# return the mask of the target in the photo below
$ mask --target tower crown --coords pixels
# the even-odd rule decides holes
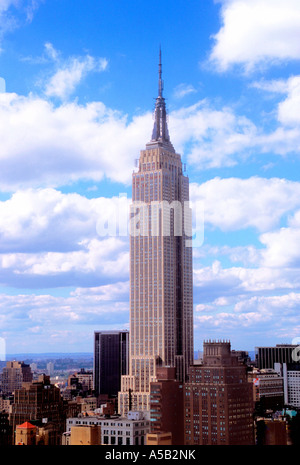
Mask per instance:
[[[151,141],[147,144],[147,148],[162,146],[169,150],[174,152],[174,149],[171,143],[169,135],[167,120],[167,114],[165,100],[163,96],[163,90],[162,69],[161,52],[160,48],[159,57],[159,68],[158,72],[159,76],[158,83],[158,96],[156,99],[154,114],[154,124],[152,133],[152,137]]]

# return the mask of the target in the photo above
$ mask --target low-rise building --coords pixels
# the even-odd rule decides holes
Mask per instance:
[[[100,443],[103,445],[114,445],[118,446],[125,445],[146,445],[146,436],[150,431],[150,420],[141,412],[134,412],[130,411],[126,417],[121,417],[117,415],[108,417],[97,415],[93,416],[89,415],[80,415],[75,418],[69,418],[66,422],[66,432],[64,440],[64,444],[68,443],[67,435],[72,432],[72,427],[85,426],[90,426],[95,425],[101,427],[101,439]]]
[[[101,445],[101,427],[98,425],[82,425],[80,426],[73,426],[71,429],[70,437],[69,441],[69,445]]]
[[[285,419],[258,418],[256,421],[256,445],[275,445],[279,446],[288,444],[288,428],[287,423]]]
[[[256,369],[248,373],[248,379],[253,385],[253,399],[257,407],[258,405],[264,410],[279,410],[283,408],[284,402],[284,395],[283,378],[278,372],[273,369]]]
[[[146,445],[150,445],[152,446],[157,445],[161,445],[163,446],[168,445],[172,445],[172,433],[170,432],[160,432],[156,433],[151,433],[147,434],[146,443]]]

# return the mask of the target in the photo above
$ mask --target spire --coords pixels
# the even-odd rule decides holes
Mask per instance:
[[[146,146],[153,146],[155,145],[166,146],[167,149],[174,151],[174,149],[170,141],[167,122],[167,114],[165,100],[163,97],[163,89],[162,70],[161,49],[160,47],[159,55],[158,78],[158,96],[156,99],[154,114],[154,125],[153,129],[151,142]]]
[[[163,85],[162,76],[162,70],[161,53],[161,49],[160,47],[159,56],[159,88],[158,97],[160,97],[162,98]]]

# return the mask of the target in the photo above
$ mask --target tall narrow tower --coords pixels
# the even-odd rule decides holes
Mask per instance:
[[[132,176],[132,199],[130,225],[130,370],[128,376],[123,376],[119,396],[119,410],[122,415],[129,409],[149,410],[150,382],[156,380],[156,366],[169,366],[176,367],[177,379],[184,381],[187,377],[189,367],[193,362],[193,302],[191,230],[191,212],[189,208],[189,180],[183,173],[181,158],[175,151],[169,136],[166,107],[163,90],[161,53],[160,51],[159,64],[158,95],[155,106],[152,139],[140,153],[139,168]]]

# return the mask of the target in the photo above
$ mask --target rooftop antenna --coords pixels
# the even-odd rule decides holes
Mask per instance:
[[[161,48],[160,46],[159,55],[159,90],[159,97],[162,97],[163,88],[162,73],[162,69],[161,52]]]

